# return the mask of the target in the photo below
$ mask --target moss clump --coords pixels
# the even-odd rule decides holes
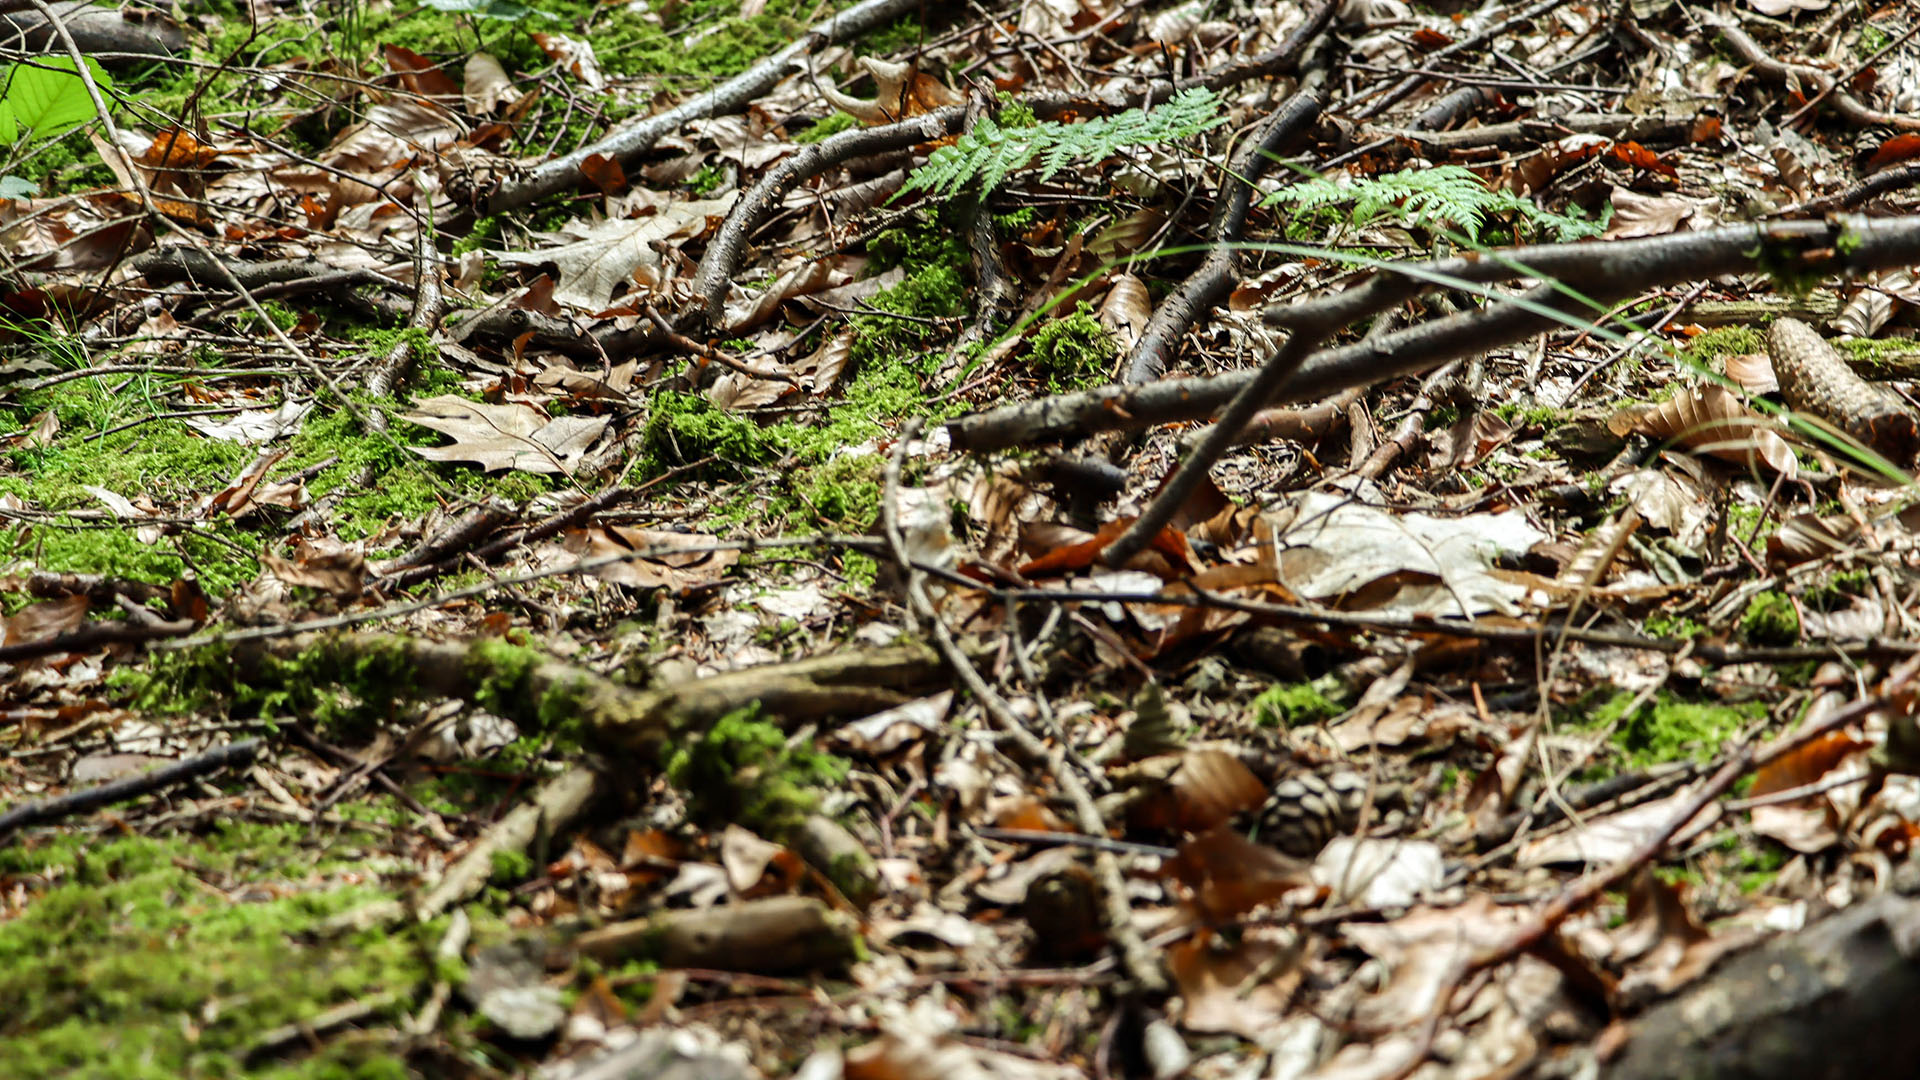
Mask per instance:
[[[1032,337],[1029,354],[1034,372],[1050,390],[1063,391],[1077,389],[1103,380],[1119,352],[1112,334],[1097,321],[1089,304],[1083,301],[1072,314],[1046,322]]]
[[[811,144],[820,142],[833,135],[858,127],[860,122],[847,113],[835,113],[807,127],[794,136],[794,141],[801,144]]]
[[[1683,351],[1685,356],[1708,370],[1720,371],[1726,357],[1764,352],[1766,347],[1762,331],[1756,327],[1740,325],[1712,329],[1690,340]]]
[[[818,804],[815,789],[838,784],[846,776],[847,766],[843,759],[805,747],[793,747],[778,726],[758,718],[757,706],[727,714],[704,733],[669,751],[666,769],[669,781],[685,792],[694,818],[707,822],[737,821],[751,829],[778,836],[796,826]]]
[[[1252,707],[1256,722],[1264,726],[1290,727],[1318,722],[1339,715],[1345,708],[1334,698],[1344,698],[1344,693],[1335,681],[1325,678],[1316,681],[1274,685],[1254,699]]]
[[[350,1001],[378,1002],[385,993],[397,996],[374,1016],[397,1016],[432,970],[429,958],[442,927],[430,926],[325,939],[314,936],[324,919],[384,896],[379,890],[342,884],[343,861],[311,865],[298,828],[218,823],[205,836],[190,838],[62,839],[36,847],[17,845],[0,854],[0,878],[20,882],[31,894],[20,915],[0,924],[0,1053],[10,1075],[136,1080],[256,1075],[245,1051],[264,1032]],[[341,1038],[274,1072],[287,1077],[406,1076],[398,1048],[370,1039]],[[358,854],[359,836],[333,839],[334,850]]]
[[[1746,641],[1761,645],[1790,645],[1798,641],[1800,633],[1800,621],[1798,613],[1790,599],[1783,593],[1773,591],[1757,595],[1750,602],[1739,623],[1740,634]]]
[[[1912,377],[1916,364],[1920,362],[1920,341],[1909,339],[1884,339],[1850,338],[1833,342],[1850,365],[1865,378],[1872,380],[1892,380]]]
[[[1591,713],[1581,726],[1596,728],[1614,725],[1613,742],[1625,753],[1629,766],[1635,768],[1686,760],[1704,760],[1744,727],[1766,715],[1764,705],[1755,701],[1731,705],[1684,702],[1664,693],[1627,715],[1626,711],[1636,697],[1623,691]]]
[[[1839,610],[1849,605],[1853,598],[1871,595],[1871,576],[1864,568],[1837,573],[1809,588],[1803,598],[1803,603],[1815,610],[1826,612]]]

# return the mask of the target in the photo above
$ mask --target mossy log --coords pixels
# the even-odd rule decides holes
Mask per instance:
[[[235,656],[242,678],[259,677],[264,656],[299,661],[302,672],[352,689],[363,697],[451,697],[466,700],[524,726],[550,730],[563,725],[576,727],[595,748],[612,754],[653,756],[668,739],[704,729],[731,712],[758,704],[766,717],[788,725],[835,716],[873,713],[899,705],[943,680],[944,666],[933,648],[915,643],[876,649],[847,649],[808,659],[761,666],[644,688],[632,688],[585,668],[556,660],[537,650],[492,639],[469,642],[436,642],[401,635],[348,634],[273,643]]]

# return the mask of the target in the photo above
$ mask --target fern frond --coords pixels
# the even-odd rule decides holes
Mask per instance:
[[[1473,243],[1490,216],[1510,216],[1530,226],[1534,233],[1562,242],[1599,234],[1605,227],[1605,215],[1596,223],[1575,209],[1567,215],[1556,214],[1507,191],[1493,191],[1475,174],[1459,165],[1443,165],[1431,168],[1388,173],[1339,186],[1319,176],[1272,194],[1266,201],[1267,206],[1286,204],[1295,207],[1297,217],[1338,204],[1351,204],[1351,223],[1361,225],[1386,215],[1406,225],[1434,230],[1451,226]]]
[[[1131,109],[1116,115],[1070,124],[1047,122],[1008,129],[986,116],[951,145],[936,150],[925,164],[910,174],[901,194],[922,189],[950,198],[976,182],[983,194],[991,191],[1012,173],[1040,159],[1044,181],[1076,162],[1101,160],[1131,147],[1151,146],[1193,136],[1224,122],[1218,114],[1220,102],[1209,90],[1187,90],[1152,110]]]

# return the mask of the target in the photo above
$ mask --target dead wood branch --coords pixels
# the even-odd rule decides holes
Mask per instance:
[[[1744,61],[1752,65],[1756,73],[1774,82],[1789,86],[1808,84],[1814,87],[1817,93],[1831,102],[1835,111],[1850,124],[1861,127],[1883,126],[1912,131],[1920,130],[1920,117],[1883,112],[1869,107],[1838,86],[1833,75],[1822,69],[1809,65],[1780,61],[1771,56],[1731,18],[1717,13],[1700,12],[1702,25],[1718,31],[1731,49]]]
[[[473,200],[481,216],[507,213],[567,190],[582,181],[581,168],[589,157],[600,156],[614,159],[630,173],[658,140],[693,120],[736,113],[799,69],[802,60],[822,43],[843,42],[921,10],[925,0],[866,0],[815,25],[785,48],[712,89],[673,108],[648,117],[605,138],[544,163],[493,192],[475,192]]]
[[[587,329],[567,318],[550,315],[502,303],[494,305],[448,328],[446,335],[454,342],[463,344],[470,341],[512,342],[528,334],[527,347],[557,350],[571,357],[600,362],[643,354],[657,347],[665,340],[655,325],[645,321],[624,328],[618,320],[605,320]]]
[[[859,958],[864,950],[856,921],[811,898],[784,895],[729,906],[661,914],[652,918],[613,924],[583,934],[573,942],[578,952],[607,964],[646,959],[670,968],[690,968],[770,974],[818,970],[839,971]]]
[[[432,333],[448,309],[441,287],[439,259],[433,245],[434,229],[422,228],[417,231],[414,262],[414,298],[407,328]],[[377,398],[390,397],[398,381],[403,380],[414,362],[414,342],[403,335],[398,337],[376,364],[366,380],[367,392]],[[416,212],[431,219],[431,201],[421,195],[416,200]],[[385,412],[373,409],[368,416],[381,430],[385,430],[388,422]]]
[[[75,630],[40,639],[0,645],[0,663],[16,663],[20,661],[65,653],[85,653],[111,644],[136,644],[187,636],[198,625],[190,619],[172,621],[119,621],[90,623]]]
[[[471,845],[415,907],[415,916],[422,921],[433,920],[452,906],[477,895],[493,872],[495,855],[524,853],[540,836],[549,836],[564,829],[590,805],[603,788],[598,770],[583,766],[576,766],[542,784],[533,799],[515,808]]]
[[[1746,225],[1644,239],[1509,249],[1495,259],[1477,255],[1395,267],[1394,274],[1488,283],[1530,276],[1555,279],[1603,305],[1650,287],[1754,270],[1761,262],[1808,275],[1838,275],[1908,265],[1920,260],[1920,216]],[[1207,378],[1167,379],[1135,386],[1119,385],[1044,398],[961,417],[947,425],[956,448],[988,451],[1211,417],[1254,379],[1256,373],[1243,371]],[[1369,340],[1315,353],[1262,404],[1319,399],[1346,389],[1428,369],[1450,359],[1486,351],[1564,324],[1511,299]],[[1562,312],[1570,319],[1593,309],[1543,285],[1526,296],[1526,304]],[[1835,248],[1846,236],[1846,253]]]
[[[146,62],[171,56],[187,43],[180,26],[152,11],[141,12],[98,7],[89,0],[76,1],[49,5],[49,11],[24,10],[25,4],[6,5],[10,10],[0,11],[0,49],[10,53],[40,54],[59,50],[63,46],[53,25],[57,18],[79,49],[106,65]]]
[[[556,714],[576,717],[595,744],[610,752],[649,755],[675,735],[701,730],[726,714],[757,703],[770,715],[794,722],[837,715],[874,712],[904,703],[910,691],[935,684],[943,671],[937,655],[925,646],[906,645],[870,650],[847,650],[809,659],[745,669],[643,689],[630,688],[584,668],[552,659],[535,659],[497,642],[441,643],[398,635],[347,634],[314,639],[272,642],[268,651],[281,656],[299,655],[320,666],[320,671],[365,676],[370,664],[385,674],[394,697],[454,697],[478,702],[516,722],[532,725]],[[244,667],[257,668],[261,653],[242,651],[235,657]]]
[[[1391,131],[1393,136],[1414,141],[1425,154],[1438,155],[1461,150],[1536,146],[1570,134],[1591,134],[1654,145],[1684,142],[1690,140],[1696,120],[1694,116],[1638,115],[1615,113],[1572,113],[1558,117],[1534,118],[1454,131],[1421,130],[1419,126]]]
[[[257,755],[262,745],[261,740],[253,739],[227,745],[135,776],[109,782],[84,790],[18,807],[0,815],[0,838],[4,838],[22,828],[70,817],[141,796],[160,789],[212,774],[230,766],[248,763]]]
[[[803,181],[854,158],[898,150],[956,133],[965,119],[966,108],[954,105],[891,124],[837,133],[777,163],[734,203],[703,255],[693,283],[694,294],[705,301],[707,322],[715,326],[721,325],[728,286],[745,257],[748,237],[780,206],[786,194]]]

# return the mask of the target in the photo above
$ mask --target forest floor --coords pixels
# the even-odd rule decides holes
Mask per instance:
[[[1417,1077],[1857,1074],[1912,1058],[1915,1025],[1880,1012],[1912,999],[1920,809],[1920,596],[1913,489],[1920,375],[1920,12],[1822,0],[1648,3],[1024,3],[430,0],[426,5],[215,2],[180,17],[92,9],[48,35],[42,4],[3,16],[25,30],[0,96],[0,898],[0,1071],[11,1077]]]

